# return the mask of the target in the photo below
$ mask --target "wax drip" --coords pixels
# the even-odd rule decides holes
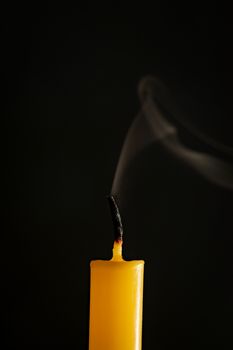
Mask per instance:
[[[114,230],[114,238],[115,242],[122,242],[123,240],[123,228],[120,214],[118,206],[114,197],[114,196],[111,195],[107,197],[109,202],[110,209],[112,217]]]

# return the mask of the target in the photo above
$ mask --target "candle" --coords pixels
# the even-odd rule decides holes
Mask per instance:
[[[90,318],[89,341],[89,350],[141,350],[142,322],[143,283],[144,261],[140,260],[130,261],[125,261],[122,256],[122,239],[123,231],[119,212],[113,197],[110,197],[110,203],[113,215],[114,225],[116,233],[113,249],[113,257],[110,261],[98,260],[91,262],[91,279],[90,302]]]

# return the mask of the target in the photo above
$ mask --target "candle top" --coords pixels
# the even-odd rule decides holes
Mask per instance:
[[[91,265],[92,267],[97,265],[98,266],[105,266],[103,267],[110,266],[114,266],[118,267],[123,265],[127,265],[127,267],[133,266],[132,267],[134,268],[143,264],[144,264],[144,261],[142,260],[134,260],[128,261],[123,259],[122,254],[122,241],[114,241],[113,250],[113,255],[111,260],[95,260],[91,261]]]
[[[129,267],[136,268],[144,264],[144,260],[134,260],[128,261],[123,259],[122,253],[123,237],[123,228],[120,214],[118,206],[114,197],[114,196],[110,195],[108,198],[110,206],[113,222],[115,233],[115,238],[113,247],[112,252],[112,259],[108,260],[94,260],[90,263],[92,267],[96,266],[101,267],[116,267],[114,268]]]

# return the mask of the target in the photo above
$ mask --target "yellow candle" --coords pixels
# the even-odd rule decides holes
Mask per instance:
[[[89,341],[89,350],[141,350],[142,320],[143,284],[144,261],[140,260],[136,261],[125,261],[122,257],[122,241],[114,242],[112,259],[108,261],[98,260],[91,262],[91,280],[90,303],[90,318]]]

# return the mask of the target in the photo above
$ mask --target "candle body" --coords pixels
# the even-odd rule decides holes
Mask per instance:
[[[115,256],[112,260],[108,261],[98,260],[91,262],[91,280],[90,303],[90,318],[89,341],[89,350],[141,350],[142,318],[143,286],[144,261],[125,261],[119,256]]]

